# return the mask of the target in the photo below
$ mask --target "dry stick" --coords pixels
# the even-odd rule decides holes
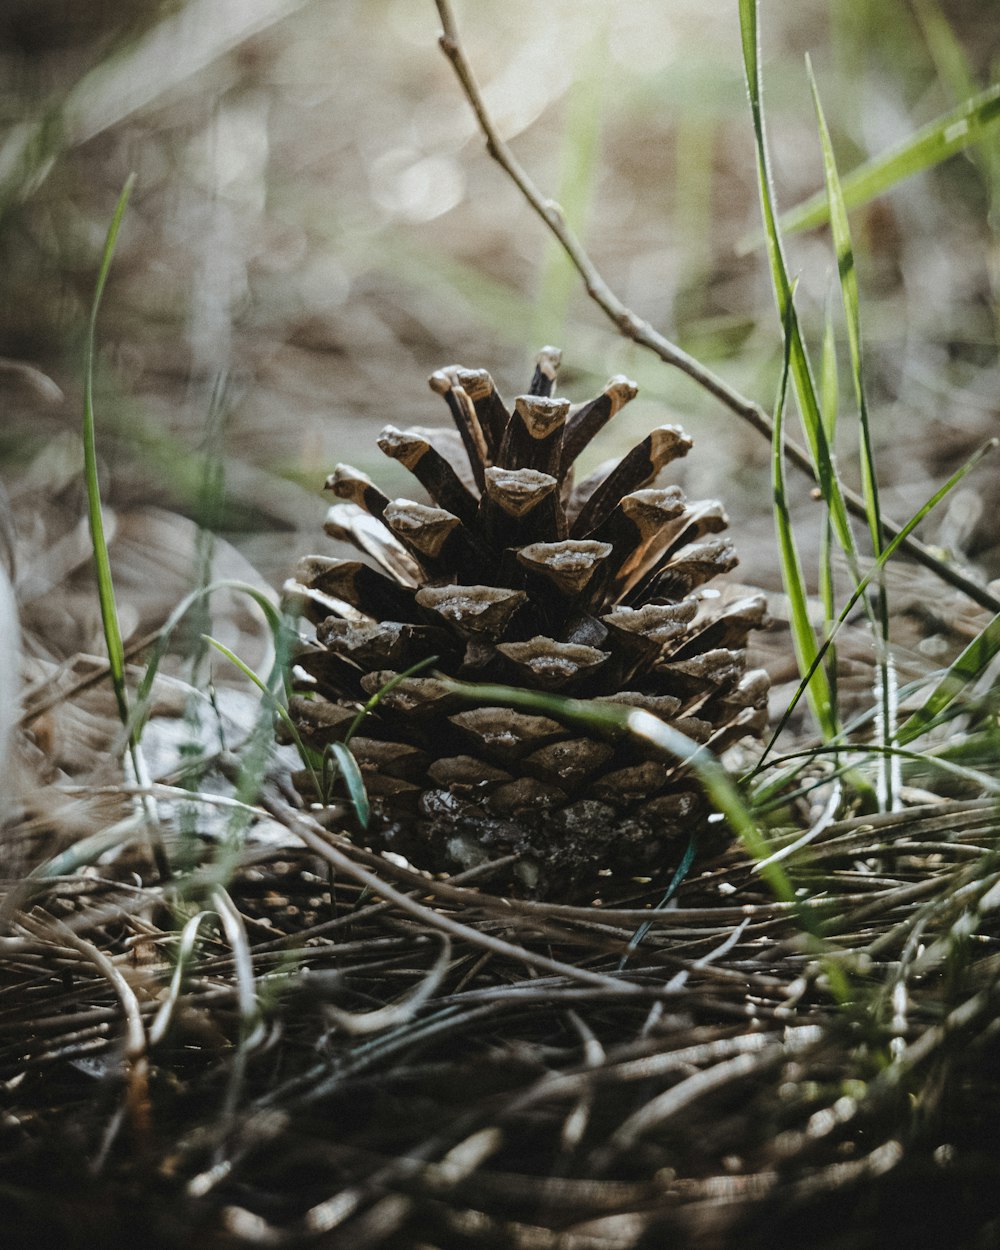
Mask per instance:
[[[438,44],[451,63],[484,136],[488,153],[506,172],[532,208],[547,225],[582,278],[588,295],[626,337],[654,352],[664,362],[679,369],[771,442],[774,425],[766,412],[638,317],[614,294],[567,223],[560,204],[544,196],[498,134],[460,42],[450,0],[435,0],[443,28]],[[900,545],[914,559],[992,614],[1000,612],[1000,598],[939,559],[912,535]],[[816,472],[804,447],[786,438],[784,451],[789,461],[816,482]],[[845,485],[841,488],[847,509],[862,521],[868,518],[864,499]],[[882,524],[886,533],[894,538],[903,528],[883,515]]]

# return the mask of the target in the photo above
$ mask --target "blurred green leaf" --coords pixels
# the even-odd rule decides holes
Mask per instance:
[[[985,137],[987,132],[1000,118],[1000,84],[995,84],[928,124],[884,155],[867,162],[842,179],[843,198],[847,209],[853,209],[877,197],[911,176],[936,165]],[[781,227],[786,233],[814,228],[829,220],[829,207],[825,192],[819,192],[782,216]]]
[[[567,96],[567,115],[562,158],[562,169],[557,197],[567,221],[581,241],[585,239],[588,217],[599,174],[598,165],[602,119],[609,64],[608,47],[609,23],[606,13],[580,51],[580,66]],[[558,342],[564,341],[570,305],[578,284],[578,276],[564,249],[553,238],[547,238],[534,320],[534,342]]]

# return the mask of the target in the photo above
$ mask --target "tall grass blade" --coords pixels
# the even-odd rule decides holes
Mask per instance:
[[[811,63],[807,55],[807,70],[815,108],[822,153],[832,235],[835,248],[842,300],[846,322],[853,383],[860,421],[862,445],[861,468],[868,523],[876,556],[881,549],[883,540],[877,483],[874,470],[874,455],[867,407],[861,334],[857,278],[853,248],[842,187],[839,177],[830,136]]]
[[[856,546],[834,461],[821,414],[811,367],[793,304],[791,287],[775,210],[761,99],[762,91],[759,60],[756,0],[740,0],[740,14],[746,83],[750,101],[755,141],[759,191],[773,285],[781,323],[790,327],[790,369],[807,443],[813,462],[822,497],[829,512],[834,531],[853,568],[856,564]]]
[[[133,173],[127,180],[120,195],[107,233],[91,308],[86,339],[85,355],[83,433],[84,469],[90,531],[96,569],[96,577],[102,623],[113,689],[123,726],[129,722],[129,707],[125,681],[124,649],[118,615],[102,512],[97,464],[93,384],[97,316],[113,257],[121,224],[135,180]]]
[[[842,301],[846,322],[853,384],[859,416],[862,486],[870,535],[876,558],[881,554],[884,543],[873,443],[867,406],[856,269],[848,219],[831,140],[810,59],[807,55],[806,66],[815,108],[822,153],[826,188]],[[883,747],[891,746],[895,723],[894,706],[895,674],[889,650],[889,608],[884,586],[880,579],[878,599],[877,658],[877,698],[880,710],[877,720]],[[880,796],[883,807],[891,809],[898,786],[894,756],[887,753],[882,756]]]
[[[99,602],[110,676],[120,719],[127,735],[128,750],[136,780],[140,786],[148,786],[149,779],[140,746],[140,728],[132,722],[125,680],[125,657],[104,525],[97,465],[94,399],[93,391],[97,317],[112,261],[121,224],[135,180],[133,173],[128,177],[120,195],[107,233],[91,308],[85,344],[83,435],[85,488]],[[171,872],[162,843],[158,835],[159,819],[155,803],[146,796],[140,800],[149,829],[153,831],[150,847],[160,877],[167,879]]]
[[[832,450],[835,446],[836,434],[840,403],[836,338],[833,319],[832,288],[828,292],[825,310],[820,372],[820,405],[823,424],[828,444]]]
[[[820,389],[821,413],[828,446],[833,450],[836,445],[836,434],[840,403],[836,343],[833,319],[832,290],[827,296],[820,373]],[[828,636],[832,630],[835,613],[834,538],[829,513],[824,518],[820,536],[818,579],[820,596],[824,612],[824,630]],[[830,689],[831,701],[834,708],[838,708],[838,674],[836,650],[832,645],[828,647],[824,665]]]
[[[884,193],[900,182],[945,160],[974,143],[987,140],[991,129],[1000,119],[1000,84],[994,84],[928,124],[885,154],[866,162],[842,180],[844,201],[847,208],[852,209],[864,204]],[[825,223],[829,217],[829,206],[824,192],[819,192],[781,217],[781,228],[788,233],[814,228]]]
[[[790,362],[791,341],[790,324],[786,317],[783,366],[773,420],[772,457],[772,483],[774,514],[783,584],[789,605],[790,630],[800,673],[810,673],[806,689],[811,709],[824,739],[837,737],[838,729],[836,711],[826,674],[819,665],[817,641],[809,616],[808,595],[787,500],[784,460],[784,413]]]

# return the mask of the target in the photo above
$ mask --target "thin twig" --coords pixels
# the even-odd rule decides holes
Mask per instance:
[[[655,353],[664,362],[680,370],[770,441],[774,432],[770,415],[631,311],[610,288],[567,223],[562,207],[555,201],[544,196],[496,130],[463,49],[449,0],[435,0],[442,26],[439,44],[454,70],[484,136],[488,152],[514,182],[530,206],[546,224],[581,277],[587,293],[624,336]],[[921,542],[910,535],[900,546],[916,561],[990,612],[1000,613],[1000,599],[955,568],[939,559]],[[816,483],[817,475],[807,451],[792,439],[785,439],[785,453],[789,461]],[[844,485],[842,494],[851,513],[864,521],[867,515],[864,499]],[[883,529],[894,538],[903,527],[883,516]]]

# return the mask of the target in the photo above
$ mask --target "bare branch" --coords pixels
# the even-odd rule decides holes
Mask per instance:
[[[544,196],[496,130],[463,49],[449,0],[435,0],[442,27],[439,45],[455,71],[463,91],[476,116],[489,153],[520,190],[528,204],[546,224],[583,280],[588,295],[626,337],[655,353],[662,361],[680,370],[770,441],[773,431],[771,418],[760,406],[745,397],[631,311],[610,288],[567,223],[560,204]],[[914,559],[993,614],[1000,611],[1000,599],[933,554],[922,542],[910,536],[900,545]],[[807,451],[795,441],[786,438],[785,454],[794,466],[816,482],[816,474]],[[844,485],[843,494],[848,509],[856,518],[867,519],[864,499]],[[894,538],[902,527],[883,516],[884,530]]]

